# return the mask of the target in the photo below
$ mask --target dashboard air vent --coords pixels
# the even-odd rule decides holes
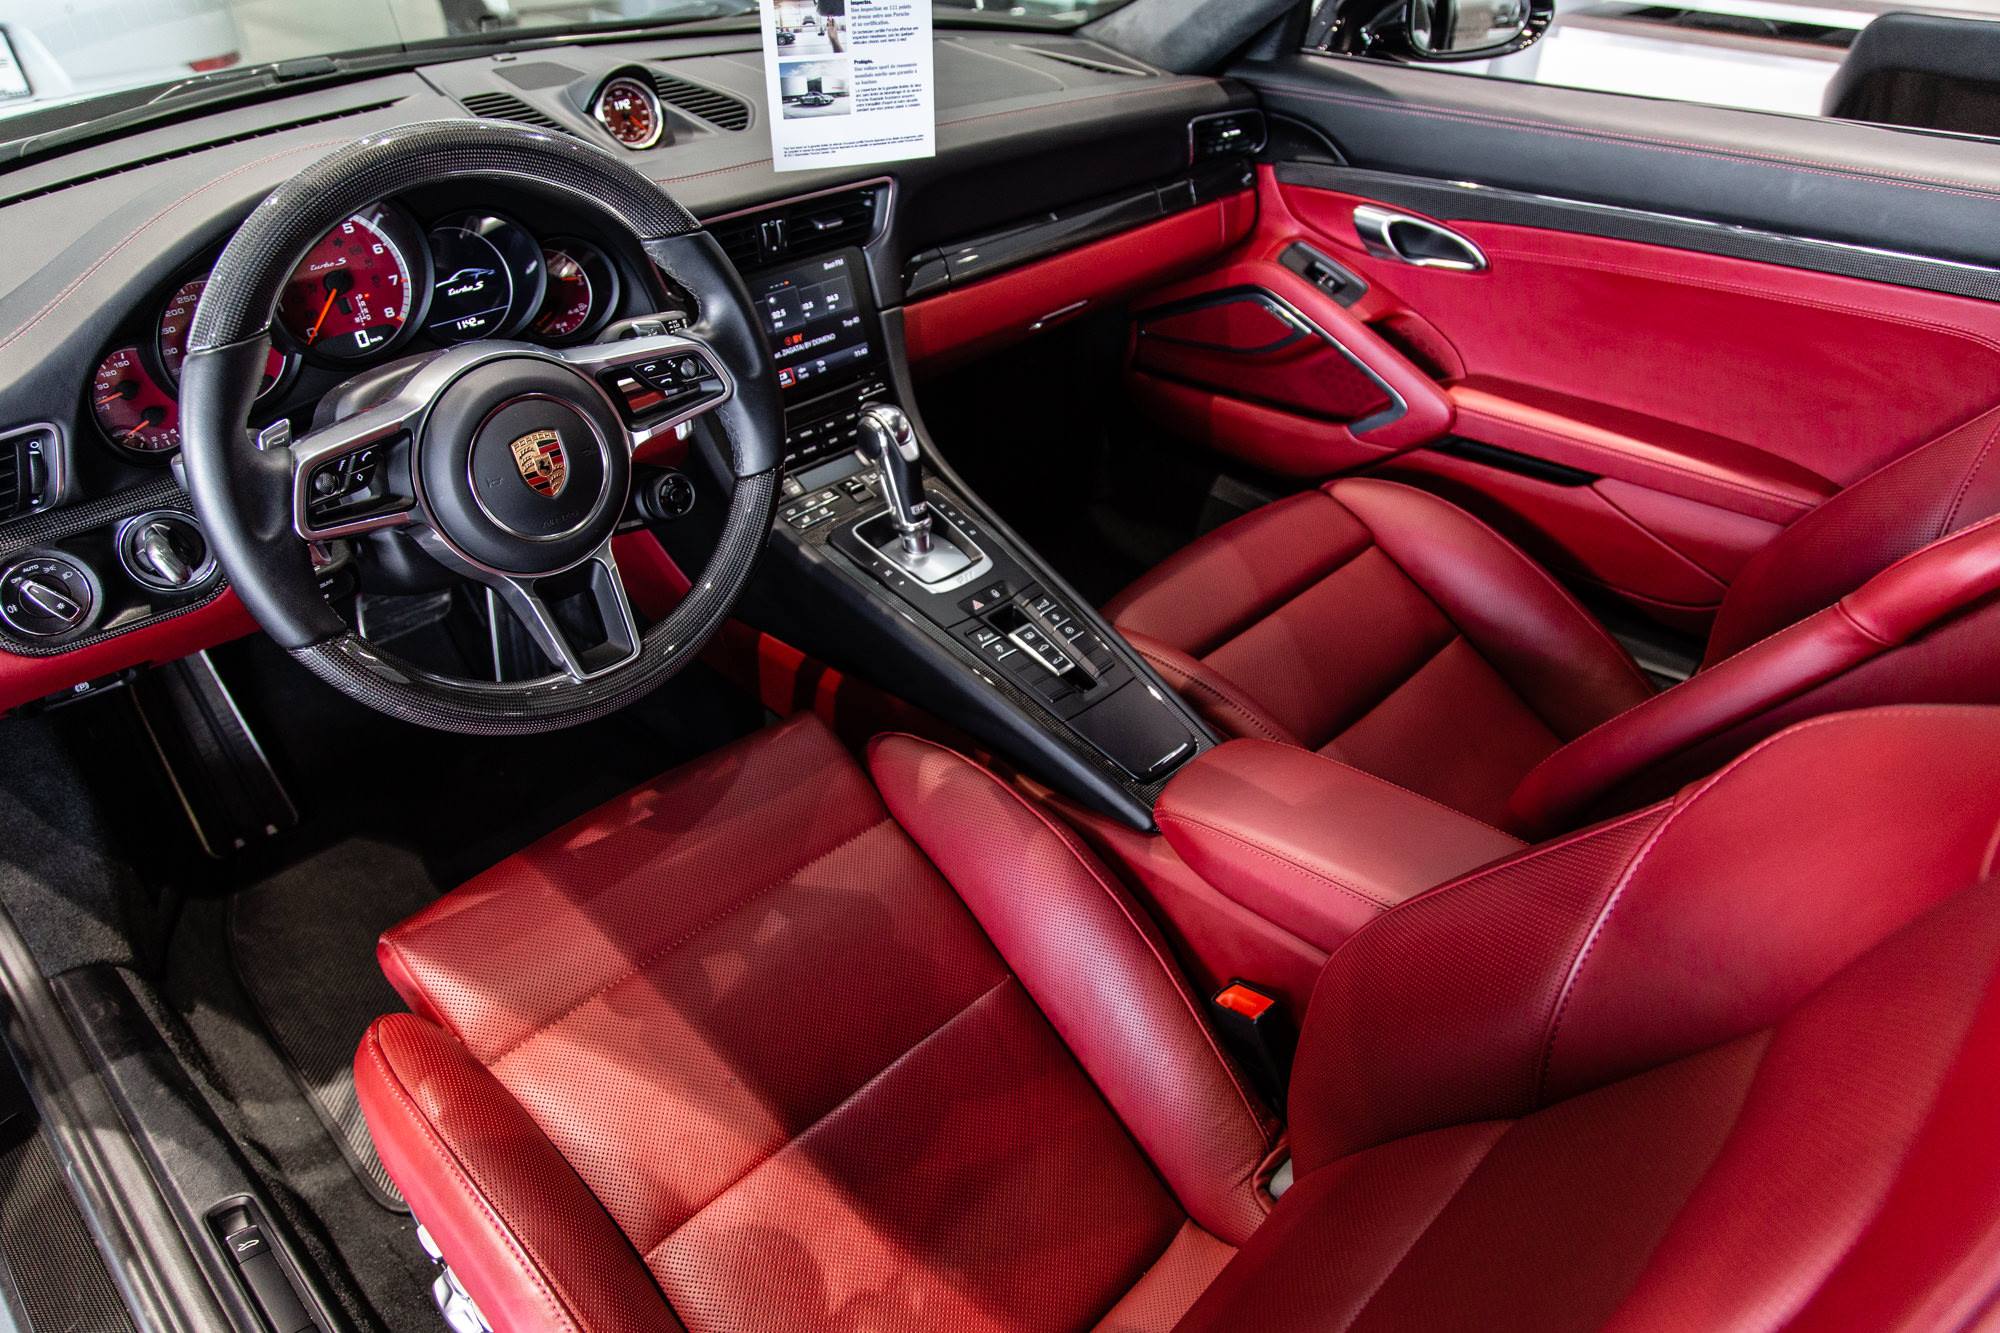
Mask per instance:
[[[850,246],[862,245],[872,238],[876,226],[879,189],[871,187],[817,196],[716,222],[708,227],[737,269],[745,271],[788,258],[804,257]]]
[[[674,106],[688,114],[725,130],[736,131],[747,128],[750,121],[750,110],[747,104],[730,94],[659,71],[649,71],[651,80],[661,101]]]
[[[1152,76],[1152,70],[1094,53],[1086,54],[1071,47],[1015,43],[1017,49],[1048,59],[1096,73],[1125,77],[1146,78]]]
[[[402,99],[391,99],[289,121],[120,162],[115,165],[65,178],[43,186],[0,196],[0,202],[17,203],[55,193],[70,188],[216,148],[383,110],[396,105]]]
[[[15,432],[0,438],[0,522],[44,508],[54,500],[51,471],[56,458],[56,441],[52,427],[38,426]]]
[[[26,509],[23,482],[26,471],[20,449],[14,441],[0,442],[0,522],[15,517]]]
[[[515,96],[502,92],[483,92],[468,95],[461,99],[463,106],[475,115],[485,118],[509,121],[538,128],[574,133],[564,125]]]

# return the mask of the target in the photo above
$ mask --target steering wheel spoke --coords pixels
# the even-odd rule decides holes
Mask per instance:
[[[639,655],[642,637],[608,540],[579,566],[555,575],[533,577],[481,574],[477,581],[490,588],[557,668],[574,682],[586,681],[623,667]]]
[[[405,389],[383,401],[292,443],[293,465],[292,507],[294,531],[307,542],[320,542],[413,522],[415,511],[413,498],[394,484],[396,456],[402,451],[407,472],[407,449],[428,402]]]
[[[687,334],[666,333],[565,348],[556,355],[588,375],[604,390],[620,413],[629,445],[635,449],[665,435],[722,406],[735,396],[735,383],[722,358],[704,340]]]

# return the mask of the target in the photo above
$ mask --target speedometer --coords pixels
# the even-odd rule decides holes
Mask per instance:
[[[399,341],[412,325],[412,309],[423,299],[429,276],[428,255],[413,224],[385,203],[362,211],[337,225],[310,248],[285,284],[278,308],[279,323],[297,344],[319,359],[347,362],[374,356]]]
[[[176,289],[162,309],[157,329],[157,352],[159,364],[171,382],[177,385],[185,358],[193,317],[208,280],[204,275],[187,280]],[[258,393],[259,399],[271,392],[282,381],[293,366],[294,358],[273,345],[267,358],[265,373]]]

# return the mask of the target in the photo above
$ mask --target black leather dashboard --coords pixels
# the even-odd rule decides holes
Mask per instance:
[[[892,207],[867,257],[884,306],[900,303],[904,259],[923,248],[1186,168],[1190,116],[1253,103],[1248,91],[1228,82],[1156,71],[1083,39],[1028,32],[948,32],[938,41],[938,155],[890,168],[775,173],[763,119],[763,76],[754,34],[587,44],[446,63],[203,116],[16,168],[0,179],[0,327],[0,430],[29,422],[56,422],[73,459],[68,496],[99,495],[151,477],[103,448],[82,408],[90,366],[134,307],[223,240],[259,197],[333,148],[372,131],[420,120],[469,116],[468,104],[514,119],[539,118],[619,153],[705,220],[869,178],[893,180]],[[680,107],[668,99],[669,139],[640,153],[621,149],[562,93],[633,67],[696,89]]]

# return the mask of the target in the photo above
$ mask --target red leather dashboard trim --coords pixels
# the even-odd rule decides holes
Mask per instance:
[[[1108,301],[1172,277],[1223,252],[1248,230],[1248,212],[1231,200],[1219,200],[905,306],[905,339],[912,363],[931,370],[1028,336],[1034,323],[1062,310],[1064,319],[1083,313],[1088,306],[1065,310],[1071,303]]]
[[[0,713],[64,689],[132,667],[169,662],[240,637],[258,628],[233,591],[226,589],[215,600],[198,609],[83,647],[46,657],[26,657],[0,651]]]

